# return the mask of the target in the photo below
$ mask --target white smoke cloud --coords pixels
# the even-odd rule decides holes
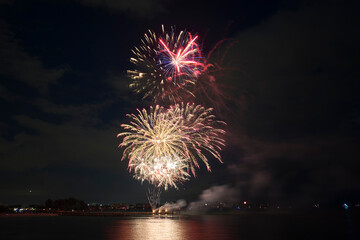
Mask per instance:
[[[228,202],[226,203],[236,202],[238,199],[238,190],[235,188],[228,185],[222,185],[220,186],[214,186],[210,188],[205,190],[200,194],[199,199],[199,200],[195,202],[191,202],[188,207],[187,210],[194,210],[196,211],[201,210],[205,210],[205,208],[203,208],[209,204],[217,203],[222,202]]]
[[[164,205],[154,211],[166,211],[170,212],[176,210],[178,210],[186,206],[187,204],[185,200],[181,199],[179,200],[175,203],[165,203]]]

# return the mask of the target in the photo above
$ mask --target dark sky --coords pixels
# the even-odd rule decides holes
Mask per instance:
[[[120,124],[126,121],[125,114],[150,104],[131,92],[125,70],[134,68],[129,61],[132,48],[140,43],[140,39],[148,28],[159,32],[161,24],[197,33],[203,42],[204,53],[209,52],[221,39],[231,39],[216,53],[224,58],[224,64],[235,69],[216,74],[217,94],[227,96],[225,104],[216,109],[220,117],[228,123],[227,145],[222,153],[224,165],[211,158],[212,173],[207,172],[202,164],[197,177],[183,184],[179,189],[162,193],[163,202],[182,198],[191,201],[222,189],[235,198],[254,201],[296,204],[316,202],[322,203],[360,200],[359,126],[360,122],[359,71],[359,6],[350,1],[317,1],[294,1],[290,4],[286,1],[174,1],[140,0],[125,1],[111,0],[44,0],[22,1],[0,0],[0,204],[27,203],[43,203],[47,199],[74,197],[89,202],[145,202],[147,185],[134,180],[127,171],[127,161],[120,162],[122,153],[117,147],[121,140],[115,137],[121,131]]]

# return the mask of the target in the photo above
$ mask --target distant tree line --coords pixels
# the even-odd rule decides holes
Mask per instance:
[[[0,212],[10,212],[11,211],[9,207],[0,205]]]
[[[48,199],[45,203],[45,208],[59,210],[87,210],[88,208],[88,206],[84,201],[73,198],[69,198],[67,199],[60,199],[53,201],[52,199]]]
[[[14,209],[17,209],[24,208],[24,211],[35,211],[37,212],[42,211],[65,210],[63,211],[80,210],[88,210],[89,208],[87,204],[84,201],[73,198],[68,198],[66,199],[59,199],[54,201],[51,199],[46,200],[45,205],[46,206],[42,205],[33,204],[29,205],[26,207],[24,207],[20,204],[4,206],[5,205],[0,205],[0,213],[14,212]]]

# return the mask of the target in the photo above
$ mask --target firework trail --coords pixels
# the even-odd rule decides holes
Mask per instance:
[[[146,193],[148,201],[153,211],[155,210],[158,204],[160,204],[160,201],[161,189],[157,188],[149,188],[147,194]]]
[[[150,30],[144,36],[139,47],[135,47],[132,51],[134,57],[130,58],[130,62],[134,64],[136,68],[127,72],[132,82],[129,86],[138,94],[143,94],[143,99],[150,98],[156,103],[163,102],[175,103],[180,100],[193,96],[193,94],[190,90],[195,83],[198,76],[204,69],[203,59],[200,48],[197,43],[198,36],[192,36],[188,31],[181,31],[177,34],[173,26],[169,33],[165,32],[164,26],[162,24],[162,32],[159,36]]]
[[[124,138],[119,147],[125,147],[122,159],[129,158],[129,172],[134,171],[136,179],[145,180],[159,184],[160,181],[155,180],[158,176],[149,176],[149,174],[154,172],[155,161],[166,161],[168,159],[178,163],[176,173],[172,176],[179,180],[186,180],[187,176],[184,171],[190,169],[195,177],[195,168],[199,168],[198,159],[205,163],[206,167],[210,172],[210,167],[206,154],[209,153],[221,162],[220,152],[226,141],[222,138],[225,133],[220,127],[226,123],[215,120],[215,115],[211,114],[211,109],[207,109],[199,105],[191,104],[176,104],[167,109],[157,105],[155,108],[151,107],[149,113],[144,109],[142,111],[138,110],[138,115],[133,114],[127,115],[131,120],[129,124],[121,124],[125,131],[117,135]],[[170,180],[163,180],[162,185],[174,186]]]

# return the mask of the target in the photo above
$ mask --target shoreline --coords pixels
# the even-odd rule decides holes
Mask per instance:
[[[31,213],[27,212],[19,213],[15,213],[11,212],[7,213],[0,213],[0,218],[25,217],[36,217],[59,216],[74,216],[97,217],[137,217],[160,216],[176,216],[180,215],[183,216],[206,215],[226,215],[230,216],[251,215],[310,215],[320,215],[327,214],[340,215],[349,214],[354,215],[359,217],[360,213],[359,209],[343,210],[331,210],[327,209],[319,210],[293,210],[286,209],[288,210],[276,211],[220,211],[220,212],[186,211],[160,212],[162,213],[144,212],[126,211],[118,212],[106,211],[102,212],[94,211],[65,211],[37,213],[35,212]]]
[[[154,214],[155,213],[149,212],[76,212],[68,211],[70,212],[65,212],[45,213],[0,213],[0,218],[15,217],[35,217],[40,216],[38,217],[57,216],[88,216],[109,217],[118,217],[139,216],[145,216],[154,215]],[[178,213],[167,213],[168,216],[169,215],[178,215]],[[166,215],[167,214],[160,214],[161,215]],[[160,215],[156,214],[155,215]]]
[[[59,216],[59,214],[57,213],[1,213],[0,216],[0,218],[15,217],[20,217],[37,216]]]

